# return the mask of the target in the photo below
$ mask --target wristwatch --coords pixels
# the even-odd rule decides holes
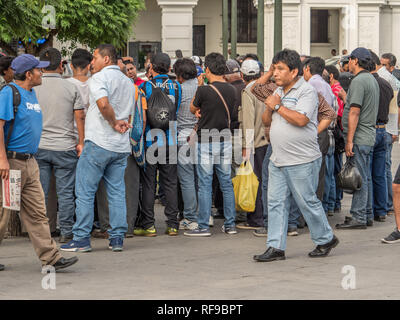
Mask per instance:
[[[276,106],[275,104],[274,111],[278,112],[279,108],[280,110],[281,105],[279,104],[277,104]]]

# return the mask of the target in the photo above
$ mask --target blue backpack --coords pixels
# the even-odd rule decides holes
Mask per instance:
[[[133,126],[130,130],[130,140],[132,147],[132,153],[139,167],[144,168],[145,166],[145,146],[144,135],[143,106],[146,106],[146,99],[144,93],[135,84],[135,96],[133,113],[133,117],[130,117],[130,124]]]

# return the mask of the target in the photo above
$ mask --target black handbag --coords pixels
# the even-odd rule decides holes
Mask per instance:
[[[342,169],[338,174],[336,178],[336,184],[338,188],[343,189],[344,192],[351,194],[361,189],[362,183],[362,179],[361,175],[352,158],[348,158]]]

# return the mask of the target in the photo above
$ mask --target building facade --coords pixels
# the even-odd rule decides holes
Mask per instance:
[[[400,33],[400,0],[283,0],[283,47],[297,50],[301,54],[313,55],[329,58],[332,49],[336,49],[339,54],[344,49],[351,50],[359,46],[370,48],[379,54],[391,52],[400,58],[400,42],[398,37]],[[223,9],[222,0],[146,0],[146,10],[141,13],[133,29],[133,33],[127,44],[128,54],[141,61],[148,52],[163,51],[174,57],[175,49],[181,49],[185,56],[197,55],[202,56],[214,51],[222,53],[222,21]],[[237,52],[241,54],[257,52],[257,12],[258,0],[237,0],[238,14],[238,35]],[[274,26],[274,0],[264,0],[264,49],[265,63],[269,64],[273,56]],[[231,12],[229,3],[229,18]]]

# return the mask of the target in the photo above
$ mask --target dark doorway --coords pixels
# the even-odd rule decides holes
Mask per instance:
[[[200,56],[205,56],[205,40],[206,34],[205,36],[206,29],[205,25],[194,25],[193,28],[193,55]]]

